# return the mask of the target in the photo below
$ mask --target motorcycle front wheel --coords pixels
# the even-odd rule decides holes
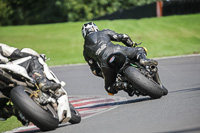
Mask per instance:
[[[71,112],[71,119],[68,121],[72,124],[75,124],[80,123],[81,119],[81,118],[80,114],[74,106],[70,103],[69,104]]]
[[[29,95],[30,92],[24,92],[27,91],[23,86],[17,86],[11,90],[10,96],[11,100],[16,108],[24,115],[26,119],[30,120],[32,123],[38,127],[43,131],[47,131],[56,129],[58,127],[59,121],[57,114],[50,106],[50,105],[44,109],[35,102],[34,101]]]

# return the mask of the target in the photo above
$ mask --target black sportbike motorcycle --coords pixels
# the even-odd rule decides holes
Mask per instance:
[[[129,96],[131,96],[135,95],[140,96],[140,95],[145,96],[147,95],[154,99],[156,99],[160,98],[164,95],[166,95],[168,94],[168,90],[163,86],[159,77],[158,70],[157,66],[143,66],[136,62],[130,59],[125,55],[119,52],[118,52],[109,56],[107,60],[107,63],[109,67],[117,72],[116,84],[118,82],[123,82],[125,83],[123,88],[118,89],[121,90],[123,90],[127,92],[128,92]]]

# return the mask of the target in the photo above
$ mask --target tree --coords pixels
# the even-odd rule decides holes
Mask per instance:
[[[76,21],[80,21],[91,20],[107,14],[109,14],[122,9],[127,9],[131,7],[141,5],[146,3],[150,3],[155,1],[157,0],[47,0],[49,1],[43,0],[1,0],[0,3],[0,25],[11,25],[32,24],[53,23],[57,22]]]

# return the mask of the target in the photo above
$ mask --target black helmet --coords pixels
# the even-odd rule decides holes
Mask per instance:
[[[91,32],[95,32],[99,31],[98,27],[96,26],[97,25],[92,22],[88,22],[90,23],[85,23],[82,28],[82,34],[84,38]]]

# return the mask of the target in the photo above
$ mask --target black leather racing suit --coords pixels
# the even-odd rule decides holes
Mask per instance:
[[[125,34],[119,34],[114,32],[114,31],[108,29],[100,31],[91,33],[85,37],[84,48],[83,54],[86,61],[90,67],[93,72],[96,71],[95,74],[97,76],[103,77],[105,81],[105,90],[109,92],[108,88],[114,83],[115,83],[116,77],[116,73],[115,71],[110,69],[107,65],[107,59],[111,54],[116,52],[120,52],[132,59],[136,59],[136,57],[140,52],[145,53],[145,51],[144,49],[140,47],[134,48],[131,47],[130,43],[126,43],[122,36]],[[111,41],[115,41],[122,42],[126,45],[129,47],[117,45],[119,44],[114,45]]]

